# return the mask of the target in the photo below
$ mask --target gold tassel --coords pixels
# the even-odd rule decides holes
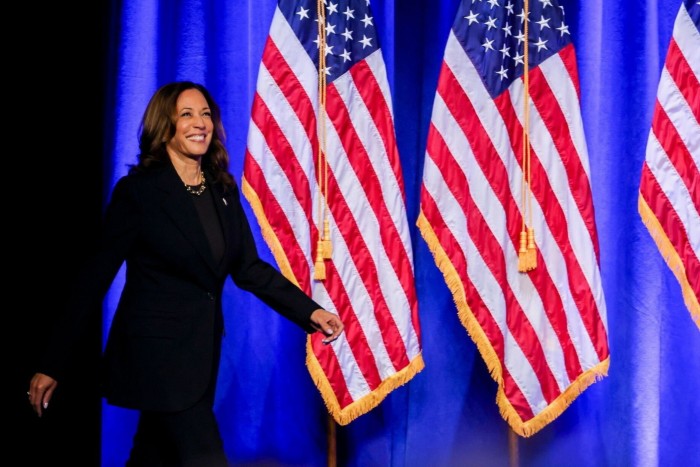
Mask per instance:
[[[528,270],[534,270],[537,266],[537,252],[535,243],[534,238],[534,229],[529,227],[527,234],[527,256],[528,258],[527,262],[528,266]]]
[[[317,253],[314,268],[314,279],[321,281],[326,279],[326,271],[323,257],[322,248],[322,242],[320,239],[317,244]]]
[[[518,268],[519,272],[527,272],[533,270],[537,267],[537,252],[534,240],[534,229],[528,227],[527,232],[521,230],[520,237],[520,246],[518,256]]]
[[[520,231],[520,245],[518,257],[518,268],[519,272],[528,272],[527,265],[527,255],[528,251],[526,246],[527,238],[527,233],[524,231]]]
[[[331,259],[332,255],[332,243],[330,237],[330,232],[329,223],[328,219],[324,219],[324,228],[322,245],[323,255],[324,259]]]

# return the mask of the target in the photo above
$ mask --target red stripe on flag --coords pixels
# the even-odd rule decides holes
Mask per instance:
[[[291,69],[272,39],[268,38],[262,59],[262,63],[270,74],[295,113],[307,135],[308,140],[313,143],[317,141],[317,126],[314,105],[296,75]],[[316,144],[311,144],[314,160],[317,156],[318,152],[318,148]],[[274,98],[274,92],[270,92],[269,96]]]
[[[521,389],[514,380],[507,368],[504,368],[504,374],[503,376],[504,382],[510,382],[510,384],[504,384],[504,388],[503,391],[507,398],[509,404],[513,407],[524,422],[534,418],[535,415],[525,397]]]
[[[508,265],[504,256],[503,247],[492,233],[490,227],[481,214],[480,206],[472,199],[468,181],[461,170],[453,170],[446,174],[449,186],[461,189],[462,209],[468,219],[467,227],[472,240],[503,292],[508,312],[506,317],[508,327],[535,371],[544,395],[548,402],[553,401],[560,393],[557,383],[547,363],[542,347],[532,326],[515,296],[507,279]],[[499,196],[502,206],[511,206],[510,212],[517,211],[507,184],[499,182],[507,179],[507,173],[488,135],[484,130],[469,99],[461,90],[459,84],[449,68],[445,67],[448,71],[443,74],[444,80],[438,91],[473,148],[479,148],[474,155],[493,190]],[[515,249],[517,233],[510,232],[512,245]]]
[[[688,282],[696,296],[700,296],[700,262],[694,252],[688,238],[687,233],[672,204],[660,186],[646,163],[645,163],[642,170],[642,178],[640,186],[640,193],[658,220],[671,244],[684,265]]]
[[[698,168],[676,128],[661,104],[657,101],[652,122],[652,130],[668,159],[675,169],[688,190],[690,194],[691,201],[694,206],[696,211],[700,213],[700,175],[698,172]]]
[[[295,197],[305,212],[309,225],[313,224],[310,214],[312,208],[311,185],[295,154],[293,149],[279,125],[257,92],[252,106],[251,119],[257,128],[261,131],[270,150],[275,159],[289,181]]]
[[[275,219],[277,234],[284,248],[285,253],[300,284],[304,284],[303,290],[310,294],[310,272],[308,268],[308,261],[298,243],[277,200],[271,192],[264,176],[254,158],[248,152],[244,170],[244,175],[249,184],[253,187],[265,208],[266,215]],[[338,275],[334,273],[325,283],[330,297],[333,297],[333,303],[346,329],[346,334],[356,336],[350,344],[363,376],[372,387],[378,386],[381,380],[373,358],[357,358],[362,355],[371,355],[371,349],[368,344],[355,314],[351,311],[352,307]],[[315,355],[322,367],[328,369],[326,375],[338,398],[341,408],[349,405],[353,400],[345,383],[341,367],[331,348],[322,344],[322,338],[312,339],[312,346]],[[313,225],[313,237],[317,238],[318,230]],[[333,267],[329,261],[328,267]]]
[[[282,210],[297,209],[295,199],[279,199],[278,207],[256,206],[256,215],[268,222],[271,232],[266,232],[265,239],[295,234],[301,238],[306,255],[303,262],[308,270],[318,244],[317,210],[326,199],[332,225],[331,242],[336,242],[331,259],[324,260],[325,279],[313,279],[311,291],[321,305],[339,314],[345,325],[343,336],[330,346],[322,346],[320,333],[311,335],[308,359],[309,370],[330,412],[339,424],[344,425],[373,408],[393,389],[405,383],[423,368],[410,238],[406,232],[405,200],[389,99],[381,90],[388,89],[379,48],[367,55],[368,64],[358,57],[357,48],[346,42],[355,57],[340,68],[331,60],[328,64],[326,109],[329,116],[339,116],[343,121],[330,121],[338,131],[329,128],[328,139],[323,141],[328,157],[327,161],[319,161],[318,111],[324,100],[318,94],[317,52],[313,39],[317,34],[316,9],[304,10],[309,14],[297,20],[290,3],[281,2],[274,17],[261,65],[246,158],[257,157],[263,174],[247,169],[271,184],[288,181],[305,214],[289,212],[289,227],[276,218]],[[355,104],[347,108],[334,87],[345,84]],[[360,232],[358,225],[365,227],[373,213],[378,221],[378,231]],[[392,290],[384,297],[380,278],[403,290]],[[369,11],[367,3],[353,3],[356,11]],[[282,262],[287,252],[279,252],[275,243],[275,257]],[[349,167],[342,154],[348,146],[354,149],[348,153]],[[328,15],[325,19],[334,25],[339,15]],[[255,187],[246,195],[257,203]],[[337,147],[336,133],[347,147]],[[324,175],[320,188],[315,176]],[[264,184],[256,183],[262,190],[271,191]],[[363,195],[370,201],[365,210]],[[303,258],[298,256],[289,262],[295,263]],[[394,179],[389,179],[389,170],[394,171]],[[359,99],[365,99],[366,113]]]
[[[466,235],[462,230],[452,233],[470,238],[469,250],[461,252],[467,261],[482,261],[498,285],[482,285],[480,273],[469,271],[473,286],[483,290],[485,303],[499,304],[503,309],[491,308],[503,333],[506,366],[501,374],[492,373],[499,385],[498,405],[505,419],[518,434],[529,437],[550,422],[596,379],[607,374],[608,365],[606,318],[599,271],[599,252],[587,163],[587,154],[580,121],[580,90],[573,46],[567,45],[554,56],[533,49],[528,77],[530,98],[537,110],[529,137],[532,144],[527,171],[523,171],[523,129],[510,98],[524,92],[520,41],[516,46],[517,54],[499,61],[491,39],[506,41],[510,30],[504,32],[462,15],[467,11],[484,16],[501,7],[463,1],[447,44],[431,121],[439,131],[451,132],[445,138],[457,162],[452,173],[441,167],[441,178],[432,166],[423,173],[424,192],[449,198],[443,185],[448,183],[458,202],[437,199],[444,225],[453,226],[465,222]],[[531,198],[519,189],[532,189],[534,221],[537,267],[525,273],[517,272],[521,229]],[[431,226],[422,222],[418,224],[434,255],[444,249],[450,261],[457,252],[449,250],[453,245],[435,245]],[[448,266],[441,266],[445,279],[460,304]],[[550,19],[563,25],[563,14],[555,5]],[[428,146],[446,144],[431,130]],[[489,347],[478,343],[479,329],[466,327],[481,349]],[[481,352],[491,370],[495,365],[493,355]],[[535,1],[533,11],[546,8]],[[466,136],[467,144],[461,141],[460,131]],[[460,129],[452,129],[453,120]],[[519,24],[513,26],[520,35]],[[435,258],[444,264],[445,258]]]
[[[477,343],[483,345],[489,345],[498,357],[498,367],[496,377],[500,374],[503,382],[503,391],[509,403],[517,412],[522,419],[526,421],[534,417],[533,413],[521,390],[504,364],[504,348],[503,337],[498,326],[477,290],[473,286],[466,276],[466,259],[463,255],[460,246],[442,217],[440,211],[431,195],[423,187],[421,191],[421,202],[422,212],[438,237],[439,242],[445,250],[450,252],[449,260],[460,278],[464,293],[459,299],[468,307],[470,312],[486,335],[488,341],[478,340]],[[439,156],[435,156],[428,152],[429,156],[437,163]],[[430,131],[435,131],[434,127]]]
[[[676,277],[681,287],[685,303],[696,325],[700,328],[700,261],[697,246],[700,242],[697,217],[700,213],[700,175],[698,171],[700,152],[698,145],[698,127],[700,123],[700,82],[695,72],[700,62],[690,64],[688,60],[699,60],[697,53],[697,17],[689,16],[688,5],[682,4],[675,19],[673,36],[670,40],[665,61],[665,67],[657,89],[657,99],[646,149],[646,155],[640,178],[638,209],[640,215],[668,266]]]
[[[609,351],[606,339],[599,339],[595,336],[606,336],[606,331],[600,316],[595,298],[589,284],[573,251],[569,236],[568,223],[563,209],[549,181],[549,175],[542,165],[536,152],[531,150],[531,175],[536,182],[532,186],[532,191],[540,206],[547,206],[544,218],[565,262],[569,287],[572,296],[600,360],[607,358]],[[579,376],[582,371],[580,360],[574,349],[569,331],[569,325],[561,296],[555,292],[553,279],[548,272],[540,251],[538,250],[538,270],[542,264],[545,269],[530,274],[544,305],[544,311],[558,336],[561,347],[565,350],[567,373],[572,380]],[[508,129],[514,155],[522,168],[522,127],[518,119],[509,94],[505,93],[494,100]]]
[[[355,219],[356,214],[350,209],[339,188],[333,172],[329,170],[328,179],[328,202],[330,210],[334,219],[340,219],[344,221],[336,223],[336,227],[342,236],[361,279],[374,306],[373,312],[379,325],[384,343],[395,368],[402,368],[409,364],[403,340],[394,321],[380,285],[376,263],[363,236],[359,234],[360,230]],[[348,159],[353,165],[356,158],[366,159],[362,145],[352,125],[343,125],[342,120],[337,131],[345,149],[353,156]],[[327,107],[330,119],[345,106],[330,86],[328,93]],[[369,177],[369,170],[365,170],[363,178]],[[373,197],[368,194],[368,198],[372,201]],[[346,115],[342,119],[350,117]]]
[[[415,308],[416,302],[413,272],[410,267],[410,259],[403,245],[381,189],[381,184],[368,153],[356,128],[347,122],[352,121],[345,103],[339,94],[337,88],[333,85],[328,88],[327,95],[327,107],[329,117],[335,127],[344,150],[347,155],[347,159],[356,175],[379,224],[379,232],[381,241],[391,265],[395,272],[409,301]],[[375,114],[377,110],[370,108],[370,113]],[[364,88],[369,87],[370,83],[364,82]]]
[[[352,77],[357,89],[361,96],[379,133],[396,181],[398,185],[403,204],[405,205],[405,191],[399,156],[395,138],[395,132],[391,112],[375,76],[366,61],[359,61],[350,71]],[[408,254],[401,246],[400,238],[392,222],[392,229],[390,242],[388,250],[398,254],[388,255],[397,274],[411,306],[411,321],[419,340],[420,334],[417,301],[414,284],[414,276]],[[385,209],[383,214],[391,221],[391,217],[382,195],[382,205]]]
[[[582,371],[579,359],[571,342],[568,323],[562,300],[557,292],[544,260],[538,252],[538,269],[536,273],[531,273],[530,277],[543,303],[543,310],[557,335],[560,345],[564,350],[565,362],[568,376],[573,381]],[[481,149],[473,154],[506,212],[509,234],[513,248],[517,251],[522,218],[509,188],[507,170],[493,148],[487,135],[482,132],[480,140],[470,142],[472,146]],[[446,103],[455,117],[463,128],[482,129],[469,99],[461,91],[446,91],[441,88],[437,91],[444,96],[450,96]],[[533,151],[533,175],[538,181],[536,187],[547,193],[546,199],[539,199],[540,203],[553,203],[551,211],[559,216],[551,223],[564,227],[559,229],[559,240],[568,244],[568,237],[565,229],[566,221],[556,198],[552,193],[546,174],[542,173],[536,157]],[[509,131],[514,154],[520,154],[517,150],[522,143],[522,129],[513,110],[508,93],[504,93],[494,101]],[[447,87],[459,85],[449,68],[444,67],[442,75],[447,82],[452,82]],[[585,283],[585,277],[576,277]],[[554,230],[553,234],[557,237],[558,230]],[[518,156],[518,160],[522,165],[522,158]]]
[[[398,152],[394,136],[394,127],[391,113],[380,87],[372,71],[366,61],[363,60],[357,63],[351,68],[350,73],[353,79],[365,105],[370,109],[370,115],[375,125],[384,144],[388,160],[390,163],[399,187],[400,192],[405,204],[405,191]]]
[[[503,336],[490,311],[483,303],[467,274],[467,262],[461,246],[442,217],[434,201],[424,188],[421,200],[422,209],[437,235],[444,250],[450,251],[450,260],[458,274],[467,294],[465,300],[469,305],[474,317],[488,338],[502,365],[503,365],[504,349]],[[456,200],[460,200],[464,195],[463,190],[467,186],[462,170],[457,164],[437,129],[431,124],[428,138],[427,153],[441,172],[443,178]],[[455,173],[463,176],[456,177]],[[461,206],[463,213],[465,208]]]
[[[246,180],[256,193],[261,203],[265,207],[266,217],[275,219],[278,228],[275,232],[283,248],[299,286],[307,294],[311,294],[310,273],[306,256],[298,241],[288,220],[277,200],[270,190],[265,177],[255,159],[246,150],[246,160],[244,166],[244,176]]]
[[[580,85],[579,81],[577,65],[576,61],[575,50],[571,43],[560,50],[558,54],[560,58],[564,64],[567,71],[570,79],[576,90],[577,99],[580,103]]]
[[[592,201],[592,193],[587,174],[572,139],[569,126],[563,123],[567,122],[566,116],[560,107],[556,98],[543,75],[540,67],[530,70],[530,93],[533,103],[537,109],[560,157],[566,173],[572,197],[587,228],[588,235],[592,240],[597,260],[599,261],[599,250]],[[535,190],[542,181],[533,175],[533,179],[538,181],[534,184]],[[545,170],[541,174],[546,175]]]
[[[504,363],[504,344],[503,337],[498,326],[479,293],[474,287],[472,282],[466,277],[466,259],[461,253],[461,248],[456,239],[440,214],[440,210],[431,196],[423,187],[421,195],[422,213],[433,229],[444,249],[450,252],[450,262],[459,276],[464,294],[457,301],[468,307],[469,311],[486,335],[487,340],[476,340],[477,344],[490,346],[493,352],[498,356],[498,369],[489,368],[497,379],[501,378],[503,382],[502,389],[508,400],[523,420],[530,420],[534,415],[521,390]],[[437,157],[430,155],[434,161]]]
[[[670,43],[668,54],[665,62],[665,66],[687,103],[697,122],[700,122],[700,82],[676,42],[673,38]]]
[[[365,335],[360,322],[354,311],[348,294],[332,261],[326,261],[327,278],[324,282],[329,297],[332,297],[333,303],[344,325],[344,329],[350,349],[361,373],[370,389],[373,390],[381,384],[382,380],[372,349]],[[322,339],[314,339],[311,344],[316,356],[330,381],[338,400],[340,407],[344,408],[354,401],[347,388],[342,367],[338,364],[335,354],[329,346],[322,344]]]

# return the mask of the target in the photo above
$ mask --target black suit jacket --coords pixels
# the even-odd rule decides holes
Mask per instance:
[[[209,386],[215,382],[223,327],[221,295],[226,277],[230,275],[237,286],[253,293],[271,307],[309,332],[313,332],[309,316],[319,306],[276,269],[259,258],[253,236],[241,204],[238,188],[225,192],[220,184],[208,184],[222,227],[225,240],[224,260],[216,265],[195,206],[172,165],[168,163],[161,168],[125,176],[117,182],[105,215],[104,235],[98,253],[87,265],[78,281],[66,317],[58,327],[39,371],[60,380],[69,357],[71,345],[82,330],[88,314],[98,309],[122,264],[126,261],[126,280],[111,326],[105,352],[103,378],[105,396],[110,404],[143,410],[174,411],[185,409],[200,399]],[[213,175],[206,173],[207,180],[213,180]]]

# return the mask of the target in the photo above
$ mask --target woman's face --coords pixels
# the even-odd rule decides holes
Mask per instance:
[[[193,158],[198,158],[204,155],[207,151],[211,141],[214,124],[212,120],[212,112],[203,94],[198,89],[189,89],[182,92],[178,98],[177,103],[175,129],[175,133],[171,140],[166,143],[166,147],[171,155]]]

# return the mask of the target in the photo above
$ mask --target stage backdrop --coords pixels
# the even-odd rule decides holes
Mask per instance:
[[[609,376],[587,388],[562,415],[532,437],[518,439],[517,451],[521,465],[611,465],[615,466],[700,465],[700,442],[697,425],[700,415],[700,332],[684,304],[679,284],[664,262],[637,212],[637,195],[660,74],[680,0],[618,1],[598,2],[561,1],[577,53],[581,90],[581,104],[590,160],[590,173],[600,244],[601,271],[606,299],[611,359]],[[386,65],[394,104],[395,124],[406,190],[406,202],[413,246],[425,369],[406,385],[392,392],[378,408],[335,430],[338,466],[409,466],[508,465],[510,432],[495,403],[496,385],[460,321],[449,291],[415,225],[427,134],[444,47],[457,10],[458,0],[373,0],[371,5]],[[106,199],[114,183],[136,159],[138,123],[149,98],[160,85],[173,80],[191,80],[205,83],[222,107],[234,177],[240,183],[250,114],[262,51],[276,7],[275,0],[183,0],[179,1],[113,0],[108,60],[109,92],[105,97]],[[233,465],[326,465],[328,413],[305,365],[305,334],[248,294],[240,292],[229,281],[225,296],[226,330],[216,406],[227,453]],[[134,412],[103,406],[103,467],[121,466],[129,452],[136,419]],[[106,302],[104,333],[108,329],[123,276],[119,276]],[[274,263],[250,208],[244,200],[263,257]]]

